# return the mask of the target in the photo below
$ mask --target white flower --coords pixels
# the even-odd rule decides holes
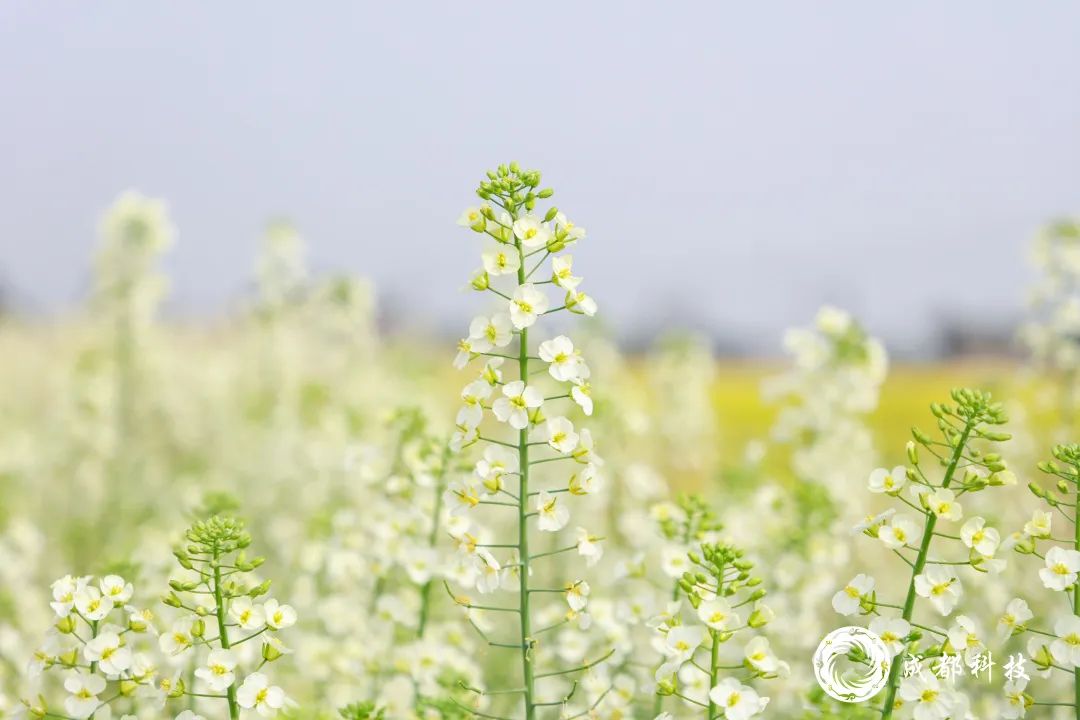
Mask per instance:
[[[520,266],[520,257],[516,248],[510,245],[496,244],[482,254],[483,267],[489,275],[494,276],[516,273]]]
[[[909,623],[901,618],[891,619],[879,616],[872,621],[869,627],[870,631],[876,634],[885,644],[893,657],[904,651],[903,639],[909,635],[911,631]]]
[[[721,597],[710,600],[705,600],[699,605],[697,612],[699,619],[713,630],[726,630],[738,625],[740,621],[738,614],[734,612],[729,602]]]
[[[741,683],[735,678],[726,678],[709,690],[709,699],[722,710],[724,720],[746,720],[763,712],[768,703],[768,698],[760,698],[754,689]]]
[[[464,338],[459,341],[457,347],[458,352],[453,362],[453,366],[459,370],[465,367],[474,355],[475,351],[472,342],[469,338]]]
[[[84,586],[75,593],[74,604],[79,613],[88,621],[99,621],[105,618],[113,609],[113,602],[111,598],[102,595],[98,588],[91,586]]]
[[[547,420],[545,426],[545,434],[548,444],[554,449],[563,454],[571,453],[577,446],[579,436],[574,430],[573,424],[566,417],[557,417]]]
[[[905,485],[907,480],[906,467],[902,466],[897,466],[890,471],[884,468],[878,468],[871,473],[869,480],[869,491],[875,493],[895,493],[900,491]]]
[[[297,619],[297,615],[294,609],[289,605],[285,604],[281,604],[275,599],[271,598],[266,601],[263,606],[264,619],[267,626],[274,630],[278,630],[290,627],[296,623]]]
[[[668,630],[665,636],[663,645],[661,649],[667,659],[658,669],[655,676],[657,680],[669,677],[676,672],[681,665],[693,657],[694,652],[704,639],[706,632],[704,627],[697,625],[678,625]]]
[[[273,716],[285,704],[285,693],[280,687],[269,685],[268,677],[258,672],[254,672],[246,677],[237,691],[236,698],[241,707],[247,709],[255,709],[261,716]]]
[[[132,652],[126,647],[122,647],[119,635],[114,632],[103,632],[99,635],[87,641],[83,648],[84,657],[89,662],[97,662],[101,671],[107,675],[118,675],[129,668],[132,663]]]
[[[487,490],[493,493],[498,492],[502,485],[503,477],[507,474],[517,473],[519,469],[519,459],[517,453],[505,447],[492,445],[486,448],[482,459],[477,462],[474,472],[481,481]]]
[[[577,530],[577,549],[580,556],[585,558],[587,566],[592,567],[600,560],[603,555],[603,546],[597,542],[598,538],[590,535],[586,529],[578,527]]]
[[[566,594],[566,599],[569,606],[574,612],[580,612],[587,606],[590,587],[586,581],[582,580],[571,584],[567,587]]]
[[[578,445],[572,454],[574,458],[578,463],[587,464],[594,464],[598,467],[604,465],[603,461],[594,451],[594,445],[590,430],[586,429],[580,430]]]
[[[1006,700],[1006,705],[1002,712],[1002,716],[1003,720],[1017,720],[1026,717],[1026,711],[1030,705],[1024,693],[1028,680],[1022,677],[1020,677],[1015,680],[1006,682],[1004,689]]]
[[[449,449],[453,452],[456,453],[478,441],[479,437],[478,428],[469,426],[457,425],[448,444]]]
[[[575,403],[579,404],[586,416],[591,416],[593,411],[593,401],[591,397],[591,385],[586,381],[579,378],[573,381],[574,385],[571,390],[571,397]]]
[[[560,335],[552,339],[539,344],[538,354],[541,359],[549,363],[549,374],[556,380],[561,382],[574,380],[581,376],[581,370],[583,363],[579,354],[575,351],[572,341],[566,335]]]
[[[557,501],[557,497],[545,491],[540,491],[535,500],[535,505],[538,516],[538,529],[542,531],[556,532],[564,528],[569,519],[569,510]]]
[[[896,515],[889,524],[881,527],[878,533],[878,538],[889,548],[897,549],[906,546],[914,546],[920,541],[924,528],[911,517],[906,515]]]
[[[943,691],[936,676],[929,673],[921,673],[913,676],[902,678],[899,690],[900,697],[907,703],[911,703],[914,708],[914,719],[919,720],[944,720],[950,716],[953,710],[953,705],[951,695]]]
[[[457,223],[460,226],[475,229],[483,230],[485,219],[479,207],[467,207],[458,218]]]
[[[1063,664],[1069,667],[1080,667],[1080,618],[1073,615],[1064,615],[1054,624],[1054,632],[1057,637],[1050,645],[1051,654]]]
[[[960,534],[962,540],[965,545],[986,557],[992,557],[997,550],[1000,543],[1000,535],[996,529],[985,527],[985,520],[980,517],[972,517],[962,526]]]
[[[956,521],[962,518],[962,506],[955,500],[955,495],[950,489],[938,489],[927,496],[926,500],[930,510],[940,518]]]
[[[73,671],[64,679],[64,688],[70,694],[65,700],[64,706],[69,716],[83,720],[95,712],[101,704],[97,696],[106,689],[106,680],[98,675],[88,674],[81,671]]]
[[[451,515],[460,515],[477,506],[480,501],[480,492],[474,481],[463,479],[451,481],[443,495]]]
[[[583,292],[577,291],[568,291],[564,300],[565,307],[570,311],[577,314],[583,314],[590,317],[594,316],[598,309],[595,300]]]
[[[236,660],[231,650],[221,649],[214,649],[209,654],[205,665],[196,669],[194,675],[204,681],[209,689],[213,692],[222,692],[232,685],[235,679],[234,670],[236,666]]]
[[[194,641],[192,630],[194,619],[189,616],[176,620],[168,631],[161,633],[158,639],[160,650],[168,656],[179,656],[192,648]]]
[[[255,604],[249,597],[241,596],[232,601],[229,608],[229,614],[239,625],[242,629],[251,631],[260,629],[264,626],[265,616],[262,608]]]
[[[782,664],[773,651],[767,638],[758,635],[748,643],[744,650],[744,656],[751,666],[760,672],[768,674],[775,673],[780,669]]]
[[[483,419],[483,401],[489,397],[492,391],[492,386],[482,378],[468,384],[462,391],[461,396],[464,404],[459,410],[455,420],[455,425],[473,428],[477,427]]]
[[[690,567],[686,549],[680,546],[668,544],[661,548],[661,568],[668,577],[675,578],[681,577]]]
[[[1022,626],[1029,620],[1033,618],[1033,614],[1030,609],[1027,602],[1020,598],[1014,598],[1008,604],[1004,613],[998,620],[997,627],[999,640],[1002,642],[1012,635],[1016,628]]]
[[[1073,585],[1077,579],[1077,574],[1080,569],[1080,552],[1073,550],[1067,550],[1055,545],[1048,551],[1045,557],[1045,567],[1039,571],[1039,575],[1045,587],[1052,590],[1061,591]]]
[[[940,565],[932,565],[927,567],[923,573],[915,577],[915,588],[918,595],[928,599],[938,612],[944,616],[950,614],[960,599],[962,592],[961,582],[954,572],[949,567]]]
[[[75,594],[87,583],[85,578],[77,579],[69,575],[55,581],[51,585],[53,600],[50,604],[57,615],[62,618],[69,615],[75,604]]]
[[[572,269],[573,257],[568,255],[554,257],[552,260],[552,281],[558,286],[569,291],[574,291],[583,279],[572,275]]]
[[[539,408],[543,403],[543,394],[537,389],[526,385],[519,380],[505,384],[502,389],[503,396],[495,400],[492,406],[492,410],[498,420],[508,423],[512,428],[520,430],[526,428],[529,423],[529,410]]]
[[[875,586],[875,579],[862,573],[855,577],[840,591],[835,594],[832,599],[832,607],[838,613],[845,616],[850,616],[859,611],[861,598],[870,594]]]
[[[518,287],[509,303],[510,315],[512,323],[519,330],[527,328],[534,324],[538,316],[545,313],[549,306],[549,301],[546,295],[540,291],[531,283],[526,283]]]
[[[895,509],[889,508],[881,513],[874,515],[867,515],[862,520],[852,527],[851,534],[856,535],[861,534],[870,529],[880,526],[896,514]]]
[[[974,620],[964,615],[956,617],[956,624],[949,629],[947,636],[951,645],[956,653],[963,653],[969,659],[983,647],[979,630],[976,625]]]
[[[190,710],[184,710],[178,715],[177,715],[175,720],[207,720],[204,716],[197,714]]]
[[[568,220],[564,213],[560,212],[556,212],[555,223],[557,230],[561,233],[565,233],[566,237],[564,239],[567,244],[571,244],[586,236],[586,232],[584,228],[577,226],[572,222]]]
[[[1024,532],[1031,537],[1038,538],[1045,538],[1051,536],[1052,520],[1052,514],[1048,511],[1035,510],[1031,520],[1024,525]]]
[[[509,316],[505,313],[497,313],[491,317],[479,316],[475,317],[470,324],[469,337],[472,352],[477,353],[489,352],[493,348],[499,348],[504,347],[510,343],[513,337],[512,323]]]
[[[476,587],[479,592],[484,593],[492,592],[498,589],[500,585],[500,578],[501,566],[491,553],[487,549],[479,548],[474,555],[477,561],[478,573],[476,581]]]
[[[133,594],[133,585],[127,582],[121,577],[117,575],[108,575],[100,580],[99,584],[102,594],[110,598],[115,606],[121,606],[129,601]]]
[[[551,231],[543,225],[539,218],[531,214],[527,214],[513,222],[513,230],[516,237],[520,239],[523,247],[531,250],[547,245],[551,239]]]

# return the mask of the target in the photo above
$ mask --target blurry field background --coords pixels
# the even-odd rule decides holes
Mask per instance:
[[[159,602],[176,567],[171,551],[192,519],[223,510],[246,518],[277,597],[294,605],[301,620],[283,640],[293,650],[274,665],[274,680],[301,704],[292,718],[329,720],[345,702],[378,701],[391,720],[457,716],[416,710],[417,693],[459,693],[461,684],[506,681],[506,661],[483,644],[439,586],[429,636],[413,642],[419,598],[428,581],[460,579],[461,563],[449,540],[428,548],[425,523],[435,516],[428,451],[450,438],[466,375],[452,367],[456,344],[474,316],[492,309],[467,288],[481,249],[472,233],[453,225],[485,169],[514,159],[543,171],[556,203],[589,233],[572,251],[600,313],[571,331],[593,370],[596,412],[587,422],[604,457],[605,489],[573,518],[606,537],[604,561],[590,570],[592,634],[559,633],[543,651],[568,663],[618,648],[610,664],[589,673],[567,715],[597,707],[604,720],[653,719],[657,634],[647,624],[672,598],[671,541],[659,528],[681,493],[697,492],[756,566],[776,620],[761,631],[790,670],[756,688],[773,699],[767,718],[855,720],[816,693],[808,658],[825,631],[867,618],[840,618],[830,600],[856,573],[876,573],[882,597],[902,593],[908,573],[881,544],[850,529],[889,503],[866,490],[870,471],[903,463],[912,425],[933,430],[929,406],[958,386],[983,387],[1005,402],[1013,438],[1002,451],[1018,481],[975,510],[1005,536],[1022,528],[1040,503],[1026,488],[1055,443],[1080,441],[1080,230],[1078,204],[1080,6],[976,2],[886,4],[546,3],[164,3],[0,2],[0,558],[0,717],[15,716],[37,691],[63,697],[41,646],[55,624],[49,584],[65,575],[121,573],[166,627],[174,618]],[[1039,585],[1037,560],[1008,554],[1008,569],[968,584],[964,611],[991,630],[1010,598],[1027,597],[1047,632],[1067,608]],[[978,719],[1001,717],[1002,683],[964,685]],[[1059,673],[1031,684],[1040,701],[1070,700],[1070,682]],[[845,355],[818,313],[824,311],[855,336],[856,354]],[[406,572],[418,545],[438,558],[423,584]],[[1023,651],[1026,638],[1002,641],[994,651]],[[578,573],[576,556],[550,573]],[[695,708],[667,701],[678,720]],[[137,720],[164,717],[144,706]],[[1057,718],[1043,706],[1027,717]]]

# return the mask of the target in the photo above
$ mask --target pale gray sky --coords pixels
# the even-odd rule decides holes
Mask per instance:
[[[1016,320],[1027,280],[1023,245],[1044,218],[1080,210],[1079,5],[1073,3],[661,2],[96,2],[8,0],[0,4],[0,279],[19,308],[44,313],[71,307],[86,290],[97,216],[119,191],[131,187],[169,199],[181,239],[166,264],[174,285],[171,312],[218,312],[239,296],[249,278],[261,228],[270,216],[290,216],[308,239],[313,268],[371,276],[394,315],[437,327],[464,327],[477,304],[459,289],[476,263],[477,240],[452,224],[485,168],[511,158],[543,170],[562,207],[591,233],[574,264],[621,333],[685,324],[772,350],[783,327],[805,321],[822,301],[848,306],[900,353],[916,351],[941,316]],[[985,279],[980,283],[958,280],[957,265]]]

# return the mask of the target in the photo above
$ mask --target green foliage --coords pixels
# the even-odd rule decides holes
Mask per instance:
[[[376,707],[375,703],[371,702],[365,702],[363,703],[352,703],[340,709],[339,714],[342,720],[385,720],[385,714],[383,710]]]

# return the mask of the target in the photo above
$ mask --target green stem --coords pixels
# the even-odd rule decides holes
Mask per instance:
[[[220,553],[215,542],[213,553],[213,590],[215,601],[215,613],[218,625],[219,641],[222,648],[228,650],[230,645],[226,623],[225,610],[221,585]],[[230,720],[238,720],[240,716],[240,709],[236,699],[235,680],[227,689],[227,700],[229,707],[229,714]]]
[[[1080,673],[1074,673],[1074,710],[1077,720],[1080,720]],[[1080,580],[1074,585],[1073,592],[1073,607],[1074,615],[1080,616]],[[1074,518],[1074,549],[1080,551],[1080,519]],[[1074,497],[1078,508],[1080,508],[1080,466],[1075,467],[1077,483]]]
[[[719,663],[719,647],[718,634],[716,630],[710,629],[711,644],[710,661],[710,669],[709,671],[710,681],[709,685],[710,689],[714,687],[718,684]],[[717,715],[718,709],[710,694],[706,718],[707,720],[711,720]]]
[[[530,616],[529,561],[528,512],[527,505],[529,494],[529,444],[527,428],[519,432],[517,449],[519,458],[520,482],[518,501],[518,553],[520,564],[518,569],[520,589],[519,597],[521,649],[524,691],[525,720],[535,720],[534,687],[535,682],[532,652],[531,621]],[[527,383],[528,375],[528,328],[520,330],[518,364],[519,378]],[[526,283],[525,258],[520,240],[514,239],[519,256],[519,265],[517,276],[519,285]],[[515,208],[511,205],[511,219],[516,218]]]
[[[432,525],[428,540],[429,547],[434,548],[437,542],[443,502],[443,492],[449,458],[449,443],[444,443],[439,472],[435,484],[435,504],[432,519]],[[430,606],[430,592],[435,578],[431,578],[424,585],[421,592],[421,604],[417,636],[423,638],[429,616]]]
[[[93,620],[90,624],[91,628],[91,639],[96,638],[98,634],[99,622]],[[97,662],[91,662],[89,671],[91,675],[97,673],[98,664]],[[88,720],[94,720],[96,713],[96,709],[95,712],[91,713]]]
[[[913,615],[916,595],[915,578],[923,572],[928,557],[929,549],[934,533],[937,517],[933,512],[928,512],[918,556],[912,568],[909,586],[902,614],[904,620],[910,622]],[[968,421],[959,437],[943,479],[941,487],[947,489],[953,477],[969,436],[973,428],[973,421]],[[901,664],[894,660],[889,673],[885,703],[882,709],[882,720],[891,720],[894,710]]]

